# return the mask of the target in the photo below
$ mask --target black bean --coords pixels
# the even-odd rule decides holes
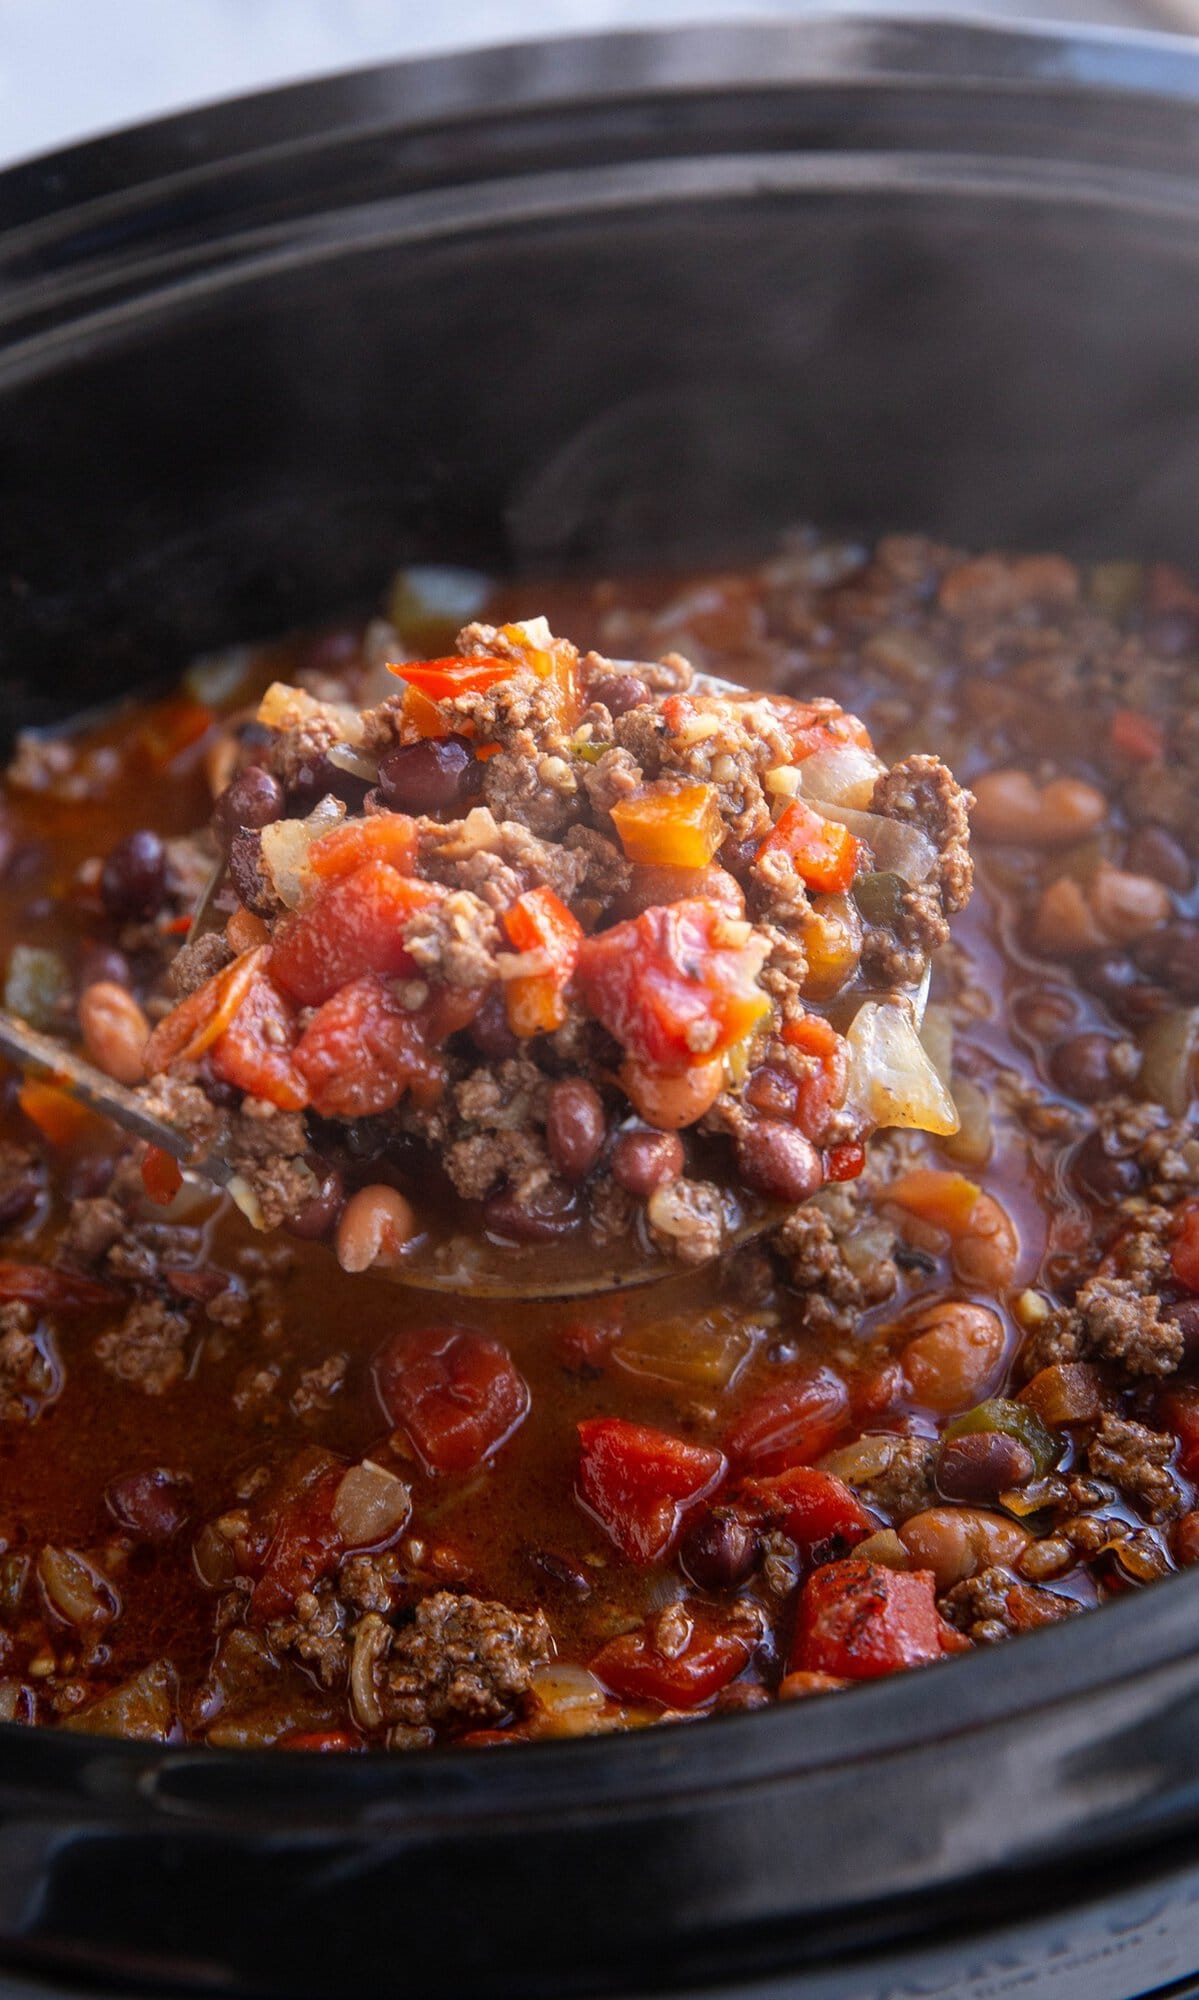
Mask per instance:
[[[1071,1171],[1076,1184],[1084,1194],[1102,1206],[1111,1206],[1140,1190],[1143,1182],[1142,1170],[1134,1158],[1108,1152],[1099,1133],[1094,1131],[1082,1142],[1074,1156]]]
[[[1137,829],[1130,838],[1124,864],[1130,872],[1152,876],[1178,894],[1186,893],[1193,884],[1193,870],[1191,861],[1181,844],[1161,826],[1145,825]]]
[[[212,822],[218,838],[226,847],[241,831],[259,829],[276,821],[284,814],[285,794],[279,781],[261,766],[251,765],[240,771],[217,800]]]
[[[27,1213],[37,1199],[41,1186],[41,1176],[36,1161],[30,1160],[27,1165],[20,1165],[6,1177],[0,1187],[0,1231],[5,1230]]]
[[[582,1181],[595,1165],[602,1151],[606,1135],[606,1123],[602,1101],[595,1087],[581,1079],[567,1078],[552,1083],[547,1096],[546,1137],[550,1157],[567,1181]]]
[[[187,1519],[187,1501],[190,1482],[186,1477],[160,1467],[125,1475],[111,1482],[105,1493],[106,1504],[118,1522],[138,1538],[154,1545],[163,1546],[176,1535]]]
[[[676,1133],[633,1130],[621,1132],[616,1141],[611,1156],[612,1175],[617,1184],[637,1198],[645,1200],[658,1188],[678,1179],[684,1169],[684,1145]]]
[[[159,836],[151,830],[142,829],[129,834],[111,850],[103,865],[100,881],[101,898],[107,915],[118,921],[150,918],[161,908],[167,894],[167,863],[165,849]]]
[[[317,1192],[287,1219],[286,1226],[290,1234],[305,1240],[316,1240],[326,1237],[336,1225],[345,1203],[345,1188],[341,1174],[334,1168],[316,1169],[319,1184]]]
[[[487,992],[479,1009],[470,1025],[470,1037],[482,1055],[494,1062],[517,1056],[521,1044],[509,1025],[504,997],[501,989],[494,987]]]
[[[360,810],[368,788],[366,781],[342,770],[323,754],[313,757],[297,769],[290,779],[287,789],[288,812],[305,817],[321,799],[330,795],[343,801],[353,813]]]
[[[1081,1102],[1090,1103],[1111,1094],[1116,1087],[1111,1066],[1111,1053],[1118,1045],[1114,1038],[1098,1032],[1087,1032],[1071,1038],[1053,1050],[1048,1065],[1051,1079],[1059,1090]]]
[[[584,1600],[592,1594],[592,1584],[584,1569],[566,1558],[550,1550],[529,1550],[528,1559],[531,1565],[574,1598]]]
[[[1036,1469],[1032,1451],[1018,1439],[999,1431],[969,1433],[942,1443],[935,1477],[939,1490],[945,1497],[965,1501],[984,1500],[1030,1481]]]
[[[79,988],[82,993],[91,985],[102,983],[112,983],[128,988],[132,983],[131,967],[125,955],[114,947],[108,947],[89,940],[84,942],[80,955]]]
[[[1136,963],[1148,977],[1167,986],[1180,998],[1188,1002],[1199,1001],[1199,924],[1179,922],[1166,925],[1140,942],[1135,949]]]
[[[464,812],[479,790],[484,772],[468,742],[460,736],[452,735],[442,739],[429,739],[393,748],[379,761],[378,788],[387,807],[417,815],[452,818]]]
[[[1187,1298],[1163,1308],[1163,1317],[1177,1325],[1182,1337],[1187,1358],[1193,1358],[1199,1351],[1199,1298]]]
[[[743,1126],[736,1136],[735,1147],[739,1173],[746,1186],[771,1199],[791,1203],[801,1203],[809,1199],[823,1183],[824,1176],[821,1155],[811,1141],[793,1127],[774,1119],[756,1119]]]
[[[734,1514],[722,1509],[713,1509],[692,1524],[685,1534],[680,1547],[680,1561],[685,1572],[702,1590],[716,1591],[734,1589],[752,1573],[760,1558],[761,1546],[758,1532]]]
[[[229,848],[229,874],[240,901],[251,913],[265,918],[270,916],[275,906],[266,885],[261,862],[261,833],[256,830],[237,833],[231,840]]]
[[[600,677],[590,685],[588,691],[589,699],[604,706],[615,719],[637,707],[647,704],[652,698],[647,684],[637,675],[626,672]]]
[[[528,1242],[544,1242],[554,1240],[571,1232],[578,1225],[580,1218],[572,1191],[560,1183],[548,1182],[528,1196],[521,1198],[511,1189],[507,1188],[488,1198],[483,1207],[484,1226],[501,1236]]]

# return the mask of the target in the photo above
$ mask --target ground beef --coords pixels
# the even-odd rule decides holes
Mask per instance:
[[[266,701],[275,703],[271,710],[271,731],[263,758],[266,767],[289,790],[303,782],[324,760],[329,749],[348,740],[348,712],[339,707],[316,700],[300,688],[282,688],[277,682],[269,692]]]
[[[881,1254],[852,1269],[846,1260],[835,1228],[821,1206],[810,1204],[797,1208],[771,1237],[772,1247],[784,1262],[789,1283],[803,1296],[803,1325],[827,1335],[851,1333],[863,1311],[893,1294],[898,1280],[897,1267],[890,1256]]]
[[[654,1241],[669,1251],[683,1264],[702,1264],[718,1254],[726,1238],[728,1226],[726,1198],[719,1187],[712,1183],[681,1178],[657,1190],[650,1198],[647,1213],[650,1234]]]
[[[332,1689],[345,1681],[350,1651],[344,1634],[344,1608],[326,1586],[313,1591],[301,1592],[297,1599],[294,1615],[267,1624],[265,1635],[270,1646],[278,1654],[290,1653],[315,1676],[323,1687]]]
[[[190,1326],[186,1316],[169,1309],[159,1300],[146,1300],[133,1305],[119,1326],[98,1337],[93,1351],[109,1373],[153,1396],[161,1396],[173,1388],[183,1376],[185,1364],[184,1350]]]
[[[969,809],[974,800],[958,786],[944,763],[933,755],[912,754],[879,777],[870,808],[877,814],[918,826],[931,839],[939,854],[932,876],[943,912],[954,913],[962,908],[968,900],[974,878],[969,849]]]
[[[1155,1432],[1146,1426],[1108,1413],[1103,1416],[1097,1433],[1087,1446],[1087,1465],[1094,1476],[1111,1480],[1150,1521],[1158,1522],[1174,1518],[1185,1510],[1181,1491],[1167,1468],[1176,1443],[1172,1434]]]
[[[577,824],[571,828],[566,837],[566,849],[582,857],[585,863],[585,872],[579,884],[579,891],[594,897],[603,905],[627,893],[633,877],[633,870],[619,846],[594,829]]]
[[[409,1588],[407,1576],[395,1551],[387,1551],[379,1555],[353,1555],[344,1562],[339,1573],[338,1595],[360,1615],[370,1613],[385,1616],[390,1615],[403,1599]]]
[[[848,1481],[867,1503],[882,1512],[895,1527],[937,1503],[935,1472],[938,1450],[935,1441],[921,1437],[898,1435],[884,1441],[888,1447],[884,1464],[867,1476],[853,1478]]]
[[[1015,1580],[1000,1567],[992,1567],[953,1586],[940,1601],[940,1609],[947,1622],[979,1644],[995,1643],[1020,1632],[1056,1623],[1083,1611],[1083,1604],[1033,1583]]]
[[[584,783],[593,812],[602,820],[609,814],[613,805],[631,796],[643,783],[645,773],[634,757],[623,747],[615,747],[604,752],[597,762],[585,771]]]
[[[396,1634],[388,1653],[376,1668],[377,1699],[384,1721],[414,1730],[445,1722],[479,1726],[499,1722],[528,1691],[533,1669],[548,1662],[554,1649],[549,1626],[541,1611],[525,1617],[503,1605],[441,1591],[422,1599],[412,1625]]]
[[[1072,1308],[1056,1308],[1030,1333],[1020,1354],[1020,1368],[1027,1380],[1045,1366],[1082,1360],[1110,1361],[1136,1376],[1165,1376],[1177,1369],[1184,1355],[1184,1339],[1178,1323],[1162,1315],[1160,1299],[1135,1279],[1099,1275],[1083,1282]]]
[[[290,1400],[291,1411],[298,1417],[303,1418],[328,1411],[344,1381],[348,1370],[348,1355],[339,1352],[329,1355],[320,1363],[301,1372]]]
[[[56,1248],[56,1261],[69,1267],[87,1270],[99,1267],[105,1260],[111,1248],[122,1239],[129,1227],[129,1217],[121,1205],[109,1196],[81,1198],[73,1202]]]
[[[503,942],[492,910],[476,896],[458,889],[414,916],[405,928],[404,943],[421,973],[461,989],[488,986],[496,977],[495,957]]]
[[[281,1112],[262,1100],[246,1099],[237,1114],[230,1120],[224,1155],[232,1169],[248,1182],[260,1204],[264,1226],[269,1230],[278,1227],[318,1193],[318,1183],[306,1160],[307,1136],[301,1115]]]
[[[426,877],[472,893],[495,910],[501,910],[527,889],[545,885],[567,902],[575,895],[587,872],[587,856],[566,846],[553,844],[528,827],[512,819],[499,820],[488,807],[475,807],[462,821],[446,826],[425,819],[419,823],[418,868]]]
[[[208,932],[185,944],[171,962],[167,976],[170,988],[176,999],[182,999],[196,991],[232,961],[234,954],[222,932]]]
[[[0,1305],[0,1422],[22,1422],[36,1416],[58,1387],[58,1371],[52,1349],[44,1339],[40,1344],[37,1335],[37,1317],[32,1308],[13,1300]]]

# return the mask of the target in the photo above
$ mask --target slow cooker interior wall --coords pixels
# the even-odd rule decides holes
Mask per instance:
[[[587,213],[583,186],[576,216],[430,240],[325,243],[279,268],[252,265],[185,291],[152,293],[115,323],[58,328],[0,377],[0,671],[12,720],[45,716],[177,663],[190,652],[369,601],[398,558],[424,556],[520,570],[617,568],[738,553],[796,520],[929,530],[959,540],[1191,558],[1199,492],[1199,394],[1192,361],[1199,283],[1185,228],[1138,212],[1027,197],[837,191]]]

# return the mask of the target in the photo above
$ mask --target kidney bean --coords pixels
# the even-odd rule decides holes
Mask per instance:
[[[742,1100],[755,1111],[765,1117],[789,1121],[794,1115],[798,1097],[798,1084],[790,1074],[777,1065],[763,1064],[751,1072],[746,1082]]]
[[[1033,1476],[1035,1465],[1032,1452],[1021,1441],[1000,1431],[974,1433],[948,1440],[942,1445],[935,1478],[939,1489],[946,1498],[967,1501],[986,1500],[1010,1488],[1022,1486]]]
[[[261,766],[251,765],[240,771],[217,800],[213,815],[213,825],[219,839],[225,847],[242,831],[259,829],[282,818],[285,806],[285,794],[279,781]]]
[[[113,847],[103,863],[100,880],[100,893],[106,914],[119,921],[150,918],[156,914],[167,895],[167,865],[165,848],[159,836],[148,828],[131,833]]]
[[[1193,868],[1189,857],[1179,842],[1163,828],[1155,825],[1146,825],[1136,829],[1130,839],[1126,855],[1126,864],[1130,870],[1150,875],[1181,895],[1189,890],[1193,881]]]
[[[625,672],[600,677],[590,685],[588,692],[590,700],[602,704],[615,718],[651,701],[651,693],[646,683],[637,675]]]
[[[165,1545],[178,1533],[188,1518],[187,1498],[190,1479],[161,1467],[151,1469],[124,1475],[112,1481],[105,1491],[106,1504],[118,1523],[139,1539],[157,1546]]]
[[[1149,977],[1162,982],[1182,999],[1191,1002],[1199,1000],[1199,924],[1178,922],[1168,924],[1139,943],[1134,954],[1137,963]]]
[[[390,749],[378,764],[378,788],[387,807],[417,815],[454,816],[465,809],[480,788],[484,772],[468,742],[460,736],[452,735],[441,739],[428,739]]]
[[[546,1137],[551,1159],[568,1181],[582,1181],[595,1165],[602,1151],[606,1135],[606,1124],[602,1101],[595,1087],[580,1079],[567,1078],[552,1083],[547,1096]]]
[[[328,1235],[340,1217],[345,1204],[345,1187],[341,1174],[333,1167],[318,1172],[318,1191],[289,1217],[286,1226],[290,1234],[304,1240],[318,1240]]]
[[[743,1126],[736,1136],[735,1149],[740,1176],[747,1186],[771,1199],[791,1203],[804,1203],[823,1184],[824,1174],[821,1155],[811,1141],[793,1127],[771,1119],[756,1119]]]
[[[623,1132],[617,1138],[611,1155],[611,1172],[616,1183],[638,1199],[646,1199],[659,1188],[678,1178],[682,1174],[685,1156],[682,1142],[675,1133],[631,1130]]]
[[[360,1189],[347,1203],[337,1224],[336,1247],[338,1262],[345,1271],[358,1272],[374,1267],[388,1268],[399,1262],[403,1248],[418,1232],[417,1218],[411,1204],[399,1191],[387,1185],[379,1184]]]
[[[127,1086],[143,1081],[143,1054],[150,1032],[150,1024],[138,1003],[126,988],[115,983],[101,981],[88,986],[80,998],[78,1012],[83,1041],[89,1057],[106,1075]]]
[[[569,1233],[577,1226],[580,1219],[573,1192],[560,1183],[548,1182],[523,1200],[507,1188],[488,1198],[483,1207],[484,1226],[502,1236],[530,1242],[552,1241]]]
[[[521,1044],[509,1025],[503,992],[493,986],[487,992],[469,1027],[469,1036],[482,1055],[492,1061],[499,1061],[515,1057],[519,1052]]]
[[[125,955],[114,947],[109,947],[87,940],[81,948],[79,979],[80,992],[85,991],[88,986],[99,983],[109,983],[128,988],[133,981],[129,962]]]
[[[972,1507],[937,1507],[912,1516],[898,1529],[899,1539],[918,1568],[933,1570],[938,1590],[945,1591],[962,1580],[992,1566],[1011,1564],[1028,1544],[1029,1531],[1001,1515]]]
[[[1111,1065],[1112,1051],[1119,1046],[1115,1039],[1099,1032],[1086,1032],[1061,1043],[1052,1053],[1048,1066],[1052,1081],[1064,1093],[1084,1103],[1093,1102],[1112,1093],[1118,1087]]]
[[[1111,1206],[1140,1190],[1143,1182],[1142,1170],[1134,1158],[1107,1152],[1100,1133],[1094,1131],[1085,1138],[1075,1153],[1071,1166],[1072,1176],[1080,1191],[1102,1206]]]
[[[711,1591],[732,1590],[747,1579],[756,1567],[761,1555],[760,1539],[757,1530],[727,1510],[714,1509],[690,1525],[680,1545],[680,1561],[685,1572],[699,1588]]]

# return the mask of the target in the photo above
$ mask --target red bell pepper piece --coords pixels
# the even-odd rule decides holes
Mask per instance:
[[[1179,1228],[1171,1250],[1171,1265],[1173,1273],[1178,1282],[1191,1292],[1199,1292],[1199,1202],[1187,1202],[1180,1211]]]
[[[348,1729],[300,1730],[292,1731],[277,1740],[276,1748],[309,1753],[328,1753],[363,1752],[366,1747],[363,1739]]]
[[[345,985],[371,972],[386,977],[412,976],[417,969],[403,942],[403,929],[410,918],[444,892],[433,885],[405,875],[381,860],[372,860],[322,885],[306,906],[281,922],[271,947],[271,974],[277,985],[303,1005],[320,1006]]]
[[[790,803],[758,850],[758,859],[777,853],[785,853],[803,882],[810,888],[821,893],[841,893],[849,888],[858,869],[860,843],[847,827],[824,817],[798,797]]]
[[[824,1169],[826,1182],[845,1182],[859,1177],[864,1169],[866,1158],[865,1146],[860,1142],[852,1141],[828,1149],[824,1155]]]
[[[791,1669],[826,1673],[852,1680],[875,1678],[903,1668],[930,1663],[951,1652],[967,1650],[970,1642],[946,1624],[935,1606],[935,1578],[930,1571],[899,1572],[857,1558],[819,1566],[807,1579],[800,1596]]]
[[[577,979],[589,1009],[637,1062],[672,1072],[715,1059],[744,1038],[771,1006],[757,982],[768,944],[714,903],[695,898],[667,906],[655,906],[582,942]]]
[[[427,1106],[439,1098],[444,1074],[439,1057],[430,1047],[426,1020],[401,1008],[381,979],[369,974],[346,985],[316,1011],[296,1046],[291,1060],[315,1110],[324,1117],[349,1119],[376,1115],[394,1107],[408,1091]]]
[[[618,1697],[634,1702],[653,1701],[673,1709],[688,1710],[700,1708],[741,1673],[749,1661],[753,1648],[751,1639],[744,1631],[722,1627],[698,1606],[691,1611],[691,1633],[682,1649],[667,1658],[655,1648],[653,1624],[609,1641],[590,1662],[591,1671]]]
[[[816,1459],[832,1446],[844,1425],[848,1409],[848,1393],[844,1380],[828,1366],[818,1365],[806,1373],[792,1377],[758,1395],[741,1414],[725,1441],[729,1456],[737,1464],[752,1468],[756,1474],[773,1474]]]
[[[524,1420],[530,1405],[529,1389],[503,1346],[479,1333],[451,1326],[397,1332],[375,1358],[373,1373],[380,1400],[390,1422],[406,1432],[427,1472],[459,1475],[473,1470],[494,1455]]]
[[[157,1146],[149,1145],[141,1163],[141,1178],[148,1199],[156,1205],[164,1207],[169,1206],[183,1185],[183,1176],[180,1164],[173,1156]]]
[[[693,1445],[656,1429],[617,1418],[596,1418],[578,1425],[582,1446],[578,1490],[582,1502],[598,1520],[618,1549],[632,1562],[649,1565],[666,1557],[678,1538],[686,1512],[716,1489],[727,1470],[724,1455],[717,1449]]]
[[[513,1033],[524,1039],[560,1028],[566,1020],[566,990],[575,971],[583,938],[582,928],[572,913],[548,887],[540,887],[524,893],[503,913],[503,923],[510,943],[518,953],[539,953],[545,961],[542,969],[505,980],[504,992],[508,1021]]]
[[[849,1549],[874,1531],[877,1525],[847,1485],[833,1475],[804,1465],[796,1465],[774,1476],[746,1478],[739,1494],[752,1510],[766,1520],[777,1523],[806,1555],[820,1543],[835,1541]]]
[[[263,1623],[291,1612],[297,1597],[336,1568],[347,1549],[333,1519],[334,1502],[347,1467],[341,1463],[328,1464],[326,1455],[320,1454],[315,1466],[304,1477],[304,1483],[286,1499],[280,1507],[261,1570],[251,1596],[249,1610],[254,1622]]]
[[[519,670],[519,663],[510,657],[482,656],[467,658],[449,656],[428,661],[396,663],[388,663],[388,671],[434,702],[450,700],[458,696],[482,692],[501,681],[512,678]]]

